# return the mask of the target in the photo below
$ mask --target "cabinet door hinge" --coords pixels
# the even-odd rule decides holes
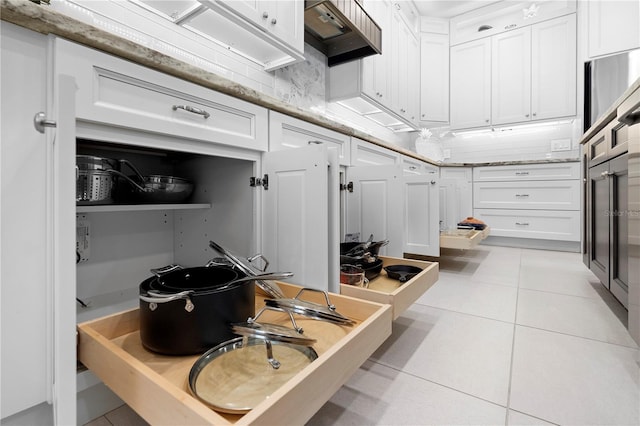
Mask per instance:
[[[341,191],[346,190],[351,193],[353,192],[353,187],[354,189],[353,182],[349,182],[346,184],[340,184],[340,189]]]
[[[250,177],[250,186],[253,187],[261,186],[266,190],[268,190],[268,175],[266,174],[262,177],[264,178],[254,177]]]

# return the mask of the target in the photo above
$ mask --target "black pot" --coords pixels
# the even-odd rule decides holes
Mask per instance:
[[[387,273],[388,277],[394,279],[398,280],[403,283],[411,279],[416,275],[422,271],[423,269],[415,266],[407,265],[392,265],[384,267],[384,268]]]
[[[238,337],[231,331],[230,324],[244,321],[255,315],[255,286],[253,281],[242,282],[228,286],[224,285],[246,275],[226,266],[212,266],[180,269],[158,277],[154,276],[142,282],[139,287],[140,297],[140,336],[143,346],[151,351],[169,355],[185,355],[202,353],[223,342]]]

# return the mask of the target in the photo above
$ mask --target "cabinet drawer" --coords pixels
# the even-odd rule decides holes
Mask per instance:
[[[508,181],[531,180],[547,180],[576,179],[580,179],[580,167],[579,162],[571,163],[559,163],[532,165],[521,165],[497,166],[477,167],[473,169],[473,178],[474,182],[490,181]]]
[[[389,278],[383,269],[378,277],[370,281],[368,288],[364,288],[345,284],[341,284],[340,294],[379,303],[391,305],[393,310],[393,319],[396,319],[438,280],[439,272],[439,264],[436,262],[431,262],[390,257],[380,256],[383,262],[383,266],[394,265],[408,265],[420,267],[422,271],[410,280],[402,284],[397,280]]]
[[[356,138],[352,138],[351,143],[351,148],[352,152],[351,157],[351,162],[353,166],[389,165],[393,165],[397,164],[401,161],[399,153]]]
[[[272,151],[296,148],[308,146],[311,144],[325,144],[338,150],[339,161],[341,165],[349,166],[351,154],[350,149],[350,136],[303,121],[274,111],[269,111],[269,150]]]
[[[420,175],[430,175],[435,178],[439,178],[438,168],[434,166],[429,165],[419,160],[414,159],[407,157],[402,158],[403,173],[405,176]]]
[[[454,229],[447,231],[442,231],[440,234],[440,248],[446,248],[468,250],[475,247],[490,234],[490,228],[486,227],[483,231],[476,230]]]
[[[188,374],[198,356],[171,357],[158,355],[146,350],[141,346],[139,334],[139,309],[134,309],[78,325],[79,335],[78,359],[150,424],[202,425],[207,424],[225,425],[266,424],[304,424],[391,334],[392,310],[389,306],[332,294],[331,299],[338,312],[357,321],[353,327],[339,326],[323,321],[295,318],[307,335],[318,340],[314,347],[319,357],[268,398],[244,415],[230,415],[214,411],[191,395],[188,389]],[[300,287],[284,283],[279,283],[287,297],[295,297]],[[267,311],[265,321],[278,323],[278,319],[285,316]],[[309,293],[305,298],[323,304],[324,295]],[[264,306],[263,298],[256,294],[256,309]]]
[[[629,140],[631,137],[629,127],[614,120],[597,133],[586,143],[587,149],[587,159],[589,167],[594,166],[615,157],[628,151]]]
[[[525,209],[558,210],[580,210],[580,180],[566,180],[564,181],[534,181],[512,182],[484,182],[476,183],[473,188],[474,194],[474,208]]]
[[[56,39],[55,58],[56,73],[69,75],[75,78],[78,89],[76,93],[76,103],[77,119],[91,122],[108,124],[161,134],[263,151],[268,149],[268,126],[267,109],[148,68],[60,39]]]
[[[488,224],[491,229],[491,235],[495,236],[570,241],[580,241],[580,211],[515,210],[474,209],[474,216]]]

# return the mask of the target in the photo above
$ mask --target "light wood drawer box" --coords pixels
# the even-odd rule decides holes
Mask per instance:
[[[491,226],[491,236],[527,238],[568,241],[580,241],[580,211],[574,211],[520,210],[478,209],[474,209],[474,216]]]
[[[101,52],[60,39],[56,39],[56,73],[73,76],[78,87],[76,95],[76,110],[78,119],[90,123],[101,123],[164,135],[264,151],[268,150],[268,109],[245,101]]]
[[[431,262],[398,258],[393,257],[379,256],[383,261],[383,267],[390,265],[408,265],[420,267],[424,270],[405,283],[401,283],[397,280],[389,278],[383,268],[380,275],[371,281],[368,288],[364,288],[345,284],[340,284],[341,290],[341,294],[354,297],[360,299],[391,305],[393,310],[393,319],[396,319],[405,311],[438,280],[439,272],[439,264],[436,262]]]
[[[476,230],[454,229],[450,231],[442,231],[440,234],[440,248],[446,248],[466,250],[475,248],[476,246],[490,234],[490,228],[487,227],[483,230]]]
[[[580,180],[563,180],[561,181],[535,181],[513,182],[481,182],[474,184],[474,208],[524,209],[561,210],[580,210]]]
[[[571,162],[569,163],[555,163],[545,164],[523,165],[494,166],[478,167],[473,168],[473,182],[494,181],[540,180],[580,179],[580,166],[579,162]]]
[[[352,327],[334,325],[328,322],[296,317],[297,323],[305,329],[305,335],[319,340],[314,346],[319,357],[268,398],[245,415],[230,415],[214,411],[191,395],[188,389],[188,374],[198,356],[171,357],[155,354],[142,348],[139,335],[139,309],[129,310],[78,325],[79,337],[78,358],[125,402],[148,422],[152,424],[196,425],[303,424],[325,403],[391,334],[392,310],[390,306],[330,293],[331,301],[340,313],[358,322]],[[285,314],[267,311],[259,320],[285,324]],[[287,297],[294,297],[301,287],[285,283],[279,283]],[[302,299],[325,303],[321,293],[305,293]],[[256,309],[264,306],[263,297],[256,294]]]

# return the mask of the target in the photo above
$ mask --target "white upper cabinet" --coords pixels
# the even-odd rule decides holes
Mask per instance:
[[[636,48],[640,48],[640,1],[634,0],[591,0],[586,2],[580,2],[587,7],[588,25],[588,54],[590,58],[606,55]]]
[[[420,37],[420,121],[427,122],[449,122],[449,39],[448,34],[422,33]]]
[[[506,32],[492,37],[492,84],[491,88],[492,98],[492,124],[501,124],[529,120],[530,116],[531,82],[531,31],[529,26],[521,29]]]
[[[213,0],[227,8],[234,11],[265,31],[271,34],[300,52],[304,52],[304,2],[292,0],[262,1],[258,0]],[[210,3],[210,0],[200,0],[204,4]]]
[[[575,13],[565,16],[542,22],[531,27],[531,63],[532,67],[531,76],[531,120],[539,120],[576,115],[576,101],[577,91],[576,80],[577,58],[576,35],[576,18]]]
[[[450,68],[451,129],[456,129],[486,126],[490,124],[491,116],[491,40],[487,38],[451,47]]]
[[[576,18],[574,13],[502,33],[451,47],[451,127],[457,129],[525,122],[555,118],[576,116]]]
[[[389,82],[390,53],[392,48],[391,43],[391,37],[385,32],[382,38],[382,54],[368,56],[362,59],[362,79],[363,83],[362,90],[367,96],[379,102],[383,103],[390,99]],[[390,29],[390,17],[391,5],[389,1],[385,0],[366,2],[366,8],[367,12],[379,26],[384,31]]]

